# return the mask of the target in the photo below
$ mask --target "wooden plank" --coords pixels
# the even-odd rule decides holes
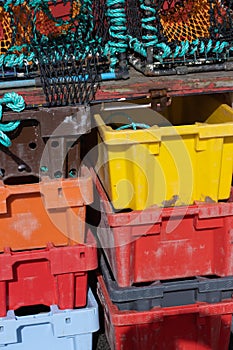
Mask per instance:
[[[180,75],[156,77],[147,77],[131,68],[130,74],[130,78],[126,80],[111,81],[101,82],[96,94],[96,100],[101,100],[101,101],[114,99],[140,97],[149,96],[149,89],[167,89],[170,96],[176,96],[197,94],[210,93],[214,93],[233,92],[233,72],[230,71],[212,72],[184,75]],[[24,97],[27,104],[31,106],[36,105],[41,105],[46,103],[46,101],[42,88],[38,88],[13,89],[1,90],[1,95],[9,91],[15,91]]]
[[[233,91],[233,72],[228,72],[224,71],[218,72],[211,72],[199,74],[192,74],[183,76],[179,75],[156,77],[147,77],[133,70],[130,79],[124,81],[104,82],[101,85],[96,95],[96,99],[101,99],[116,98],[148,95],[150,89],[166,89],[171,96],[187,95],[194,94],[228,92]]]

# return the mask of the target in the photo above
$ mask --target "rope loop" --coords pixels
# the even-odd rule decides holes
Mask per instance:
[[[12,143],[10,139],[5,133],[13,131],[19,126],[20,122],[21,121],[15,121],[7,123],[1,123],[2,118],[3,114],[3,105],[4,103],[7,107],[16,112],[21,112],[25,107],[25,103],[23,97],[14,92],[10,92],[5,94],[4,94],[3,98],[0,99],[0,144],[1,144],[6,147],[10,147]]]

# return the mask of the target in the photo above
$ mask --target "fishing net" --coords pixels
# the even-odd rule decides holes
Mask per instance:
[[[126,65],[126,51],[127,47],[126,38],[125,14],[120,5],[123,0],[83,0],[60,0],[56,1],[40,0],[7,0],[0,4],[0,69],[2,69],[2,78],[16,76],[21,78],[39,74],[41,78],[41,83],[45,93],[47,101],[50,105],[61,105],[81,103],[87,103],[94,98],[96,89],[100,80],[121,78],[123,70],[127,70]]]
[[[102,26],[96,24],[105,20],[102,13],[103,18],[94,16],[94,5],[92,1],[70,1],[63,4],[69,7],[69,14],[68,19],[54,17],[51,9],[48,3],[42,2],[34,9],[35,27],[34,34],[31,39],[32,48],[40,68],[41,81],[46,97],[48,103],[53,106],[58,105],[84,104],[93,99],[102,73],[109,69],[109,60],[105,52],[105,45],[99,31],[103,31]],[[107,39],[107,25],[105,28]]]
[[[152,64],[151,69],[171,68],[178,65],[196,66],[220,63],[230,61],[232,56],[233,46],[232,19],[233,21],[233,0],[154,0],[150,1],[136,0],[127,0],[126,12],[129,19],[128,24],[129,43],[132,50],[135,63],[139,57],[142,63],[141,67]],[[140,23],[139,29],[136,30],[133,23]]]
[[[15,4],[9,4],[5,3],[0,3],[0,66],[2,69],[2,76],[8,77],[12,76],[9,71],[12,67],[18,66],[21,68],[23,67],[32,65],[33,61],[33,53],[31,53],[29,47],[31,34],[32,32],[32,27],[30,19],[30,9],[26,3],[15,2]],[[27,65],[25,59],[25,58],[27,58]],[[4,67],[6,67],[6,71],[4,71]]]

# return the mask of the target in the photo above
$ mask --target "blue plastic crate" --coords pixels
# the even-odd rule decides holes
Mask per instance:
[[[92,350],[92,333],[98,330],[99,328],[98,305],[91,291],[89,289],[87,307],[80,309],[68,310],[61,310],[55,305],[50,306],[50,312],[20,317],[15,315],[14,311],[10,310],[5,318],[0,318],[0,347],[7,346],[7,350],[32,350],[49,350],[53,349],[60,350]]]

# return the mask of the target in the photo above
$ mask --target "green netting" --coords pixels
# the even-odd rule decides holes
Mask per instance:
[[[127,0],[126,8],[128,28],[127,26],[129,43],[132,55],[131,62],[135,62],[140,67],[152,73],[158,69],[169,69],[181,65],[186,65],[187,67],[204,65],[212,65],[212,69],[218,69],[216,65],[227,61],[231,61],[233,48],[233,32],[232,28],[233,14],[233,0],[155,0],[151,1],[145,0]],[[135,23],[137,23],[139,28],[135,28]]]
[[[0,68],[14,68],[21,69],[25,67],[30,70],[39,62],[48,63],[55,58],[57,61],[63,59],[66,55],[70,55],[73,49],[73,56],[78,60],[82,60],[94,55],[98,63],[98,67],[101,66],[101,70],[115,71],[122,66],[121,62],[125,59],[125,55],[127,47],[126,40],[126,17],[122,7],[124,0],[109,0],[106,2],[102,0],[61,0],[55,1],[41,0],[8,0],[0,3]],[[103,67],[100,63],[104,63]]]

